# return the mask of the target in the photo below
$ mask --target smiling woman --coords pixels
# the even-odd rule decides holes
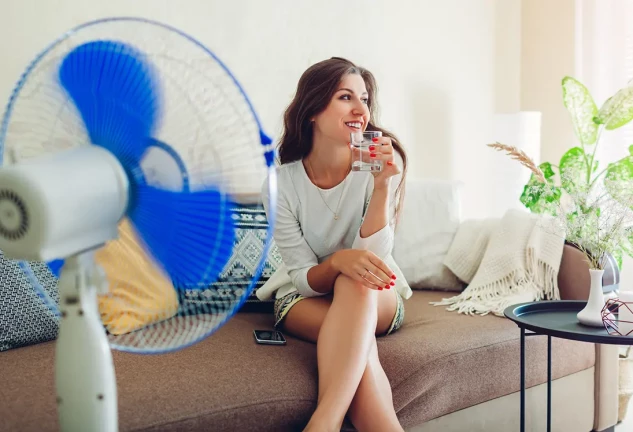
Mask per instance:
[[[318,406],[305,430],[339,430],[346,413],[358,430],[402,431],[392,403],[390,385],[378,358],[376,337],[391,334],[401,326],[404,315],[404,299],[410,298],[411,291],[391,254],[406,164],[406,154],[394,135],[378,126],[373,115],[376,107],[376,81],[370,72],[344,59],[334,58],[313,65],[300,78],[297,91],[284,116],[284,130],[279,146],[277,221],[273,237],[285,264],[256,293],[261,300],[275,295],[275,326],[297,337],[317,343],[319,387]],[[385,162],[379,172],[351,172],[352,152],[350,146],[350,134],[363,131],[382,131],[369,148],[371,159]],[[266,203],[268,190],[265,182],[262,191]]]
[[[406,153],[400,143],[392,133],[378,126],[376,119],[377,104],[376,100],[378,89],[376,81],[372,73],[365,69],[357,66],[345,59],[334,57],[314,65],[304,72],[299,82],[296,94],[284,116],[284,128],[279,147],[279,157],[281,164],[297,161],[309,155],[313,149],[313,134],[318,131],[319,126],[324,126],[329,133],[324,136],[336,141],[338,145],[349,144],[349,131],[380,131],[384,137],[388,137],[393,148],[402,160],[403,172],[402,181],[398,185],[398,193],[402,192],[403,183],[407,165]],[[362,113],[358,111],[351,112],[350,106],[359,102],[366,106],[366,111]],[[339,133],[334,132],[333,126],[329,126],[329,122],[317,122],[317,117],[330,118],[337,129]],[[341,123],[348,127],[343,128]]]

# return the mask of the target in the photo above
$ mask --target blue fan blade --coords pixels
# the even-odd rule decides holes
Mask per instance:
[[[63,268],[64,261],[63,259],[59,259],[57,260],[51,261],[47,263],[48,266],[52,273],[55,277],[59,278],[61,270],[62,266]]]
[[[207,190],[195,192],[175,192],[159,189],[146,185],[139,185],[135,193],[135,199],[128,215],[143,242],[151,255],[168,275],[177,289],[202,289],[214,282],[229,260],[233,249],[235,229],[232,213],[232,203],[217,190]]]
[[[97,41],[86,43],[77,47],[64,58],[59,69],[59,76],[62,87],[67,91],[81,115],[93,144],[101,146],[112,152],[126,168],[140,160],[155,125],[158,113],[158,90],[150,65],[146,63],[140,53],[128,45],[122,43],[107,41]]]

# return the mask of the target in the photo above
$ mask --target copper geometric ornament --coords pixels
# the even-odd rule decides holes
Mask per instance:
[[[609,335],[629,336],[633,335],[633,302],[627,302],[623,301],[618,298],[613,299],[608,299],[605,303],[604,307],[602,308],[601,315],[604,326]],[[613,312],[619,311],[625,308],[629,311],[628,317],[632,317],[631,320],[619,320],[620,312],[617,319]],[[621,328],[623,327],[631,329],[623,335]],[[625,322],[628,326],[622,326]]]

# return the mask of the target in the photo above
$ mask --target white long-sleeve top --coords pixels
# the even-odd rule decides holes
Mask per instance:
[[[395,193],[402,175],[393,176],[390,181],[389,223],[371,236],[364,238],[360,237],[360,228],[373,191],[373,176],[366,172],[350,172],[343,182],[330,189],[320,189],[309,178],[302,162],[297,161],[277,167],[278,189],[277,218],[273,234],[275,243],[284,263],[263,286],[258,289],[256,294],[260,300],[269,299],[274,293],[277,299],[296,291],[306,297],[325,295],[312,289],[308,282],[307,274],[310,268],[322,262],[335,252],[342,249],[368,249],[385,261],[397,276],[395,287],[403,298],[410,298],[411,290],[404,277],[391,256],[394,236],[393,216],[395,209]],[[262,194],[265,212],[269,217],[267,179],[262,186]],[[334,219],[334,212],[338,214],[338,219]]]

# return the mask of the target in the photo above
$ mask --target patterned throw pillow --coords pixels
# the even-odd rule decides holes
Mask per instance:
[[[53,340],[57,337],[59,327],[57,315],[45,305],[18,262],[6,259],[0,251],[0,352],[15,348]],[[242,206],[234,210],[237,230],[232,256],[217,281],[211,286],[203,290],[191,290],[184,293],[180,300],[193,304],[207,303],[220,305],[215,310],[225,309],[227,304],[233,304],[248,288],[261,256],[266,238],[268,224],[262,204],[250,206]],[[274,299],[262,303],[256,296],[254,291],[264,284],[282,263],[281,257],[273,242],[269,251],[262,274],[240,312],[272,310]],[[58,307],[59,298],[57,279],[45,263],[33,262],[28,266],[34,277]]]
[[[45,305],[20,265],[19,261],[6,259],[0,251],[0,352],[15,348],[53,340],[57,337],[59,327],[57,315]],[[33,262],[25,268],[31,271],[41,286],[48,294],[51,300],[58,305],[59,299],[57,280],[45,263]]]
[[[224,310],[229,305],[233,305],[244,293],[248,289],[261,258],[267,236],[268,224],[263,204],[239,206],[233,210],[236,227],[236,235],[232,255],[215,283],[209,287],[201,290],[187,290],[181,300],[193,304],[207,303],[212,310],[216,304],[218,309]],[[256,297],[255,291],[264,284],[281,265],[282,260],[277,248],[273,243],[270,248],[261,276],[257,281],[251,293],[240,311],[257,311],[271,309],[275,299],[262,302]]]

